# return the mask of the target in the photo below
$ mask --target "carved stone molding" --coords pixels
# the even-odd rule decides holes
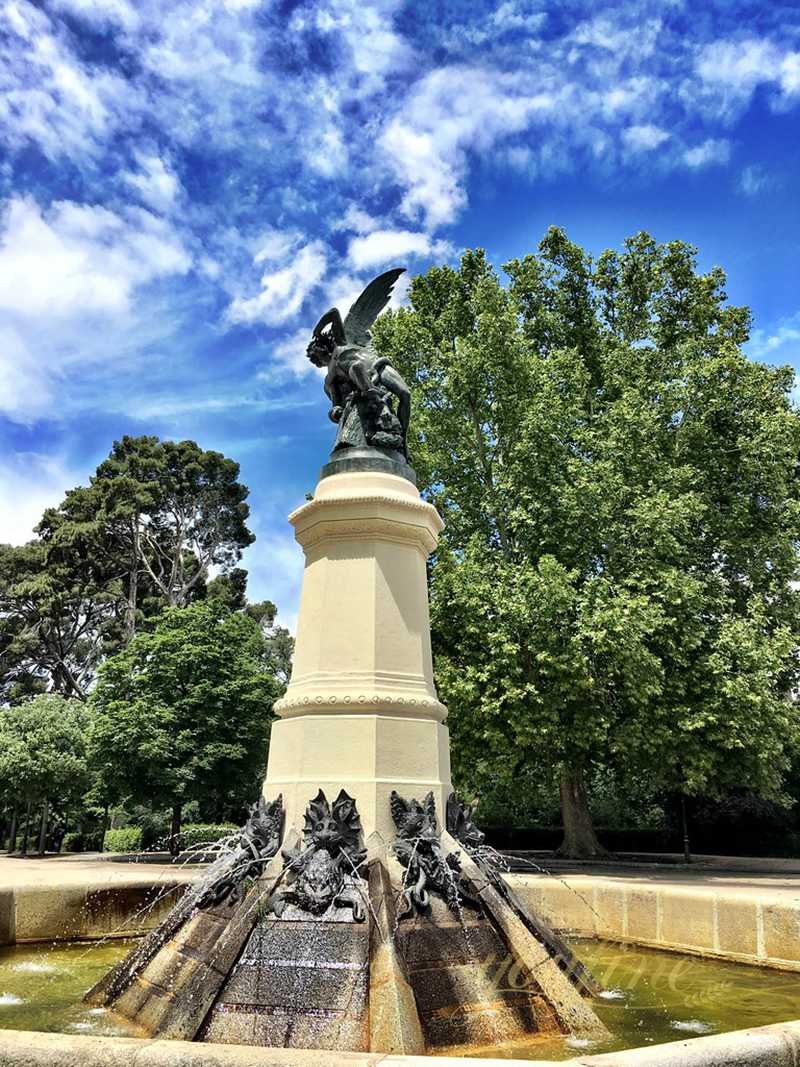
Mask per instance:
[[[413,545],[425,554],[426,558],[436,548],[436,539],[428,527],[385,517],[371,516],[347,518],[320,518],[317,522],[296,531],[296,539],[304,549],[309,550],[321,543],[332,540],[365,541],[381,540]]]
[[[318,711],[353,713],[394,712],[404,712],[421,717],[432,717],[442,722],[447,712],[446,706],[435,698],[403,695],[384,695],[364,693],[355,695],[337,693],[333,694],[316,693],[311,695],[286,696],[277,701],[274,706],[275,713],[285,717],[289,714]]]
[[[351,492],[336,494],[309,501],[290,513],[289,520],[293,525],[300,516],[309,516],[322,509],[354,505],[385,505],[398,509],[415,511],[435,518],[435,524],[441,527],[442,521],[433,505],[426,501],[402,494],[401,493],[377,492],[358,494]]]

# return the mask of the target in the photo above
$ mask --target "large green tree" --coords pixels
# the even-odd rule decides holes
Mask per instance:
[[[204,450],[193,441],[160,441],[156,436],[125,437],[115,442],[109,456],[100,464],[88,487],[73,489],[58,508],[47,511],[38,529],[41,537],[66,552],[90,546],[97,555],[104,555],[107,568],[118,583],[125,602],[125,639],[132,637],[142,614],[154,613],[162,606],[184,606],[200,593],[213,568],[232,569],[254,537],[246,525],[248,488],[239,482],[239,465],[216,451]]]
[[[22,546],[0,546],[0,700],[15,701],[26,695],[48,690],[70,697],[85,698],[107,644],[118,639],[122,620],[122,605],[118,586],[105,563],[104,552],[96,551],[97,538],[92,535],[89,549],[85,537],[80,549],[73,543],[68,551],[41,538]]]
[[[234,572],[243,598],[247,573],[235,567],[245,547],[255,539],[246,524],[248,488],[239,481],[239,465],[217,452],[202,450],[194,441],[164,442],[155,437],[125,437],[114,443],[110,456],[100,464],[89,485],[72,488],[58,507],[47,509],[36,529],[37,538],[25,546],[0,546],[0,696],[8,699],[45,689],[85,699],[102,658],[130,640],[144,620],[157,616],[165,606],[181,606],[203,596],[212,571]]]
[[[450,709],[457,774],[469,789],[533,766],[560,779],[566,854],[600,853],[587,805],[585,778],[594,765],[609,765],[619,775],[644,773],[665,788],[707,794],[740,784],[762,795],[777,796],[798,737],[798,720],[790,694],[797,682],[798,572],[800,418],[790,402],[793,372],[752,362],[741,351],[749,330],[749,311],[727,305],[723,271],[698,272],[695,249],[678,241],[660,245],[643,232],[594,260],[557,229],[549,230],[536,253],[506,264],[505,286],[480,251],[465,254],[458,269],[435,268],[412,282],[409,308],[381,317],[375,328],[376,347],[402,369],[415,390],[411,451],[422,485],[447,522],[431,573],[432,624],[439,684]]]
[[[196,799],[209,810],[221,811],[233,801],[241,804],[254,795],[264,771],[272,706],[284,687],[276,676],[260,626],[243,611],[231,611],[216,599],[166,610],[151,632],[139,632],[124,650],[107,660],[100,669],[92,700],[95,713],[91,751],[107,800],[129,798],[134,802],[172,806],[172,844],[176,848],[183,804]]]
[[[52,694],[42,694],[17,704],[0,709],[0,779],[7,804],[13,808],[12,831],[16,828],[18,817],[25,810],[26,816],[23,851],[27,851],[32,811],[40,812],[39,851],[44,852],[49,812],[54,807],[62,809],[77,799],[89,785],[90,771],[87,759],[87,740],[90,723],[90,714],[85,704]]]

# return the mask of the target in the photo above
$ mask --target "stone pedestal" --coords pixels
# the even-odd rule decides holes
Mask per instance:
[[[392,790],[419,797],[433,790],[438,812],[443,813],[451,789],[446,709],[438,699],[433,682],[425,560],[434,549],[443,522],[410,481],[391,472],[355,471],[322,478],[313,499],[289,516],[306,557],[292,679],[286,693],[274,709],[281,720],[273,724],[264,794],[270,797],[283,793],[287,828],[301,829],[306,805],[320,787],[331,797],[343,788],[356,800],[366,839],[375,831],[388,841],[395,837],[388,798]]]

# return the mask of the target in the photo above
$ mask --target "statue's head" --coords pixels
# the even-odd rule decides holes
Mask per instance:
[[[335,345],[344,343],[345,337],[340,312],[336,308],[332,308],[322,316],[314,328],[311,341],[307,348],[307,356],[314,365],[320,367],[327,366],[330,362],[334,351]]]
[[[306,354],[308,358],[315,366],[320,367],[328,366],[333,355],[334,343],[333,336],[329,333],[324,333],[318,336],[314,336],[307,347]]]

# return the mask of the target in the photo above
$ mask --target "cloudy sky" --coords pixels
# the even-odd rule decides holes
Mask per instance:
[[[239,460],[250,493],[257,544],[247,553],[252,595],[275,598],[289,622],[296,609],[300,562],[284,517],[312,486],[333,438],[319,379],[303,356],[310,326],[331,302],[344,308],[371,275],[398,263],[417,271],[480,244],[497,264],[533,249],[550,223],[596,252],[643,228],[662,240],[682,238],[700,247],[702,264],[727,268],[731,300],[752,305],[757,327],[749,350],[755,358],[798,364],[800,329],[798,156],[800,152],[800,6],[786,2],[657,0],[604,3],[600,0],[417,0],[2,0],[0,80],[0,541],[24,541],[44,507],[87,478],[122,433],[193,439]]]

